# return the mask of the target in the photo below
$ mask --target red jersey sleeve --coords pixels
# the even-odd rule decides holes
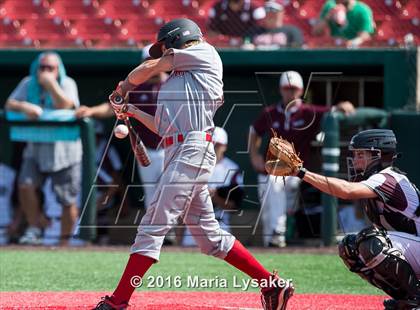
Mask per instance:
[[[268,110],[266,107],[260,114],[257,119],[256,119],[252,125],[252,126],[257,134],[260,136],[262,136],[268,131],[269,127],[268,127],[271,123]]]

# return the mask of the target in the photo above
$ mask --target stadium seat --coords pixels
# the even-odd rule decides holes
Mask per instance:
[[[4,17],[6,18],[0,18],[0,40],[9,36],[18,35],[20,32],[20,23],[18,20],[14,20],[8,17]]]
[[[49,11],[50,15],[57,15],[67,19],[90,18],[94,16],[98,13],[99,2],[96,0],[55,0],[51,5],[51,7]]]
[[[55,40],[64,37],[69,34],[69,23],[62,20],[58,17],[53,19],[41,18],[33,18],[24,20],[21,28],[25,31],[25,34],[32,39],[45,40]]]
[[[110,18],[89,18],[85,19],[79,19],[71,21],[71,35],[84,40],[93,39],[93,40],[106,39],[119,34],[121,30],[117,22]]]
[[[128,37],[139,38],[143,36],[155,38],[158,31],[163,24],[163,20],[159,18],[147,17],[144,18],[128,20],[127,22],[123,24],[122,28],[126,33]]]
[[[18,19],[19,20],[29,18],[35,18],[46,13],[47,13],[49,6],[49,2],[44,0],[5,0],[1,5],[2,14],[14,19]]]
[[[218,0],[197,0],[199,8],[199,15],[204,16],[208,16],[208,11],[214,6],[217,1]]]
[[[308,48],[327,48],[336,47],[336,42],[335,38],[332,38],[328,36],[322,37],[321,37],[307,36],[309,37],[305,37],[305,46]]]
[[[99,48],[141,46],[155,40],[157,32],[163,23],[170,19],[180,17],[188,17],[196,21],[205,35],[209,9],[220,0],[57,0],[0,0],[0,47],[10,44],[17,46],[54,47],[55,42],[60,47],[74,47],[85,46]],[[377,33],[374,39],[367,44],[371,46],[392,45],[404,45],[404,37],[408,34],[413,34],[413,41],[409,35],[407,41],[418,42],[420,34],[420,5],[418,0],[362,0],[372,8],[377,28]],[[282,0],[285,10],[285,24],[293,24],[301,29],[308,47],[331,46],[336,46],[334,39],[312,37],[311,30],[311,25],[319,15],[324,1],[314,0]],[[238,39],[221,36],[208,40],[219,47],[234,47],[239,45]],[[252,0],[253,6],[258,7],[264,5],[265,0]]]
[[[377,32],[377,40],[382,42],[386,41],[391,45],[398,44],[396,43],[404,44],[404,36],[411,34],[415,42],[419,43],[420,31],[420,26],[413,24],[411,20],[401,20],[401,19],[397,21],[393,20],[385,22],[381,26]],[[396,23],[398,23],[398,27],[394,27]]]
[[[156,1],[150,4],[149,11],[150,16],[160,16],[166,21],[176,18],[183,17],[187,17],[191,18],[199,14],[199,9],[197,1],[187,0],[173,0],[171,1]]]
[[[403,18],[410,19],[415,18],[420,19],[420,3],[417,1],[419,0],[411,0],[404,6],[401,12],[401,17]]]
[[[241,38],[231,37],[223,35],[218,35],[213,37],[205,39],[211,44],[218,47],[225,48],[231,48],[238,47],[243,44],[243,39]]]
[[[400,12],[400,6],[397,1],[391,0],[366,0],[362,1],[364,2],[372,9],[373,13],[375,19],[379,19],[382,20],[387,15],[392,16],[396,16],[401,13]]]
[[[86,41],[85,44],[88,47],[92,47],[101,49],[120,48],[129,48],[138,47],[141,43],[136,41],[133,39],[121,37],[112,37],[112,38],[96,40],[97,41]]]
[[[149,6],[148,2],[143,1],[143,2],[138,1],[138,2],[131,0],[117,0],[119,1],[111,0],[107,0],[102,2],[101,1],[98,11],[99,16],[103,16],[110,17],[116,19],[127,19],[138,18],[142,16],[147,15],[148,11],[148,6]]]
[[[15,35],[11,36],[7,36],[3,38],[0,39],[0,48],[11,48],[34,47],[34,43],[33,42],[30,38],[26,38],[18,35]]]
[[[318,18],[322,9],[324,2],[323,1],[315,0],[307,0],[301,5],[300,6],[299,10],[298,10],[300,19],[301,18],[307,19],[314,18]]]

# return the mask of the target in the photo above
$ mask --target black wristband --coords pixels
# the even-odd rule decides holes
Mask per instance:
[[[305,175],[307,170],[303,167],[302,167],[298,170],[297,177],[300,177],[298,178],[303,179]]]

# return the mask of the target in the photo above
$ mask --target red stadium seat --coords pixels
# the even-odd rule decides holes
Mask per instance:
[[[132,38],[136,40],[142,40],[145,38],[155,40],[158,31],[163,24],[163,20],[158,18],[150,17],[141,18],[130,20],[123,24],[122,29],[123,27],[123,35],[125,35],[129,38]]]
[[[0,48],[13,48],[30,47],[34,47],[34,41],[29,38],[27,38],[17,35],[13,36],[7,36],[3,38],[0,39]]]
[[[415,18],[420,19],[420,3],[417,1],[419,0],[412,0],[406,4],[403,8],[401,12],[401,17],[409,19]]]
[[[27,36],[33,39],[44,40],[56,40],[69,35],[69,23],[64,21],[57,17],[53,19],[40,18],[36,18],[28,19],[23,22],[22,28]]]
[[[223,35],[220,35],[210,38],[205,39],[211,44],[218,47],[225,48],[231,48],[238,47],[243,44],[243,40],[244,39],[240,38],[231,37]]]
[[[113,48],[127,48],[131,47],[131,48],[140,46],[140,43],[132,39],[129,39],[121,37],[112,37],[114,38],[107,39],[103,39],[92,42],[87,42],[87,47],[102,48],[108,48],[106,49]],[[88,45],[91,44],[90,46]]]
[[[414,25],[411,20],[403,20],[399,19],[398,21],[393,20],[385,22],[380,27],[377,32],[377,40],[382,42],[387,41],[392,45],[394,45],[390,43],[404,43],[404,37],[409,34],[412,34],[415,42],[419,43],[420,33],[420,25]],[[396,23],[398,23],[398,27],[394,27]]]
[[[20,27],[20,23],[18,20],[14,20],[8,17],[6,17],[0,19],[0,40],[3,38],[8,38],[6,37],[17,35],[19,34],[21,29]]]
[[[40,40],[40,46],[43,48],[53,48],[51,49],[58,48],[77,48],[84,47],[84,41],[79,39],[74,39],[76,38],[65,36],[67,37],[62,37],[58,39],[54,40]]]
[[[44,0],[5,0],[1,6],[2,14],[10,17],[14,19],[18,19],[35,18],[46,13],[47,13],[49,6],[49,2]]]
[[[208,16],[208,11],[214,6],[216,2],[219,2],[216,0],[197,0],[199,8],[199,15],[204,16]]]
[[[99,16],[104,16],[111,17],[115,19],[127,19],[138,18],[148,14],[148,7],[149,5],[147,1],[138,2],[131,0],[117,0],[119,1],[111,0],[106,0],[101,3],[98,12]]]
[[[302,18],[308,19],[313,18],[318,18],[321,12],[322,6],[323,8],[324,3],[323,1],[315,0],[306,0],[300,7],[298,11],[299,13],[299,17]]]
[[[390,0],[363,0],[372,10],[373,11],[374,19],[376,19],[383,20],[385,16],[389,15],[390,16],[396,16],[401,13],[400,12],[401,7],[398,1]]]
[[[199,15],[199,11],[198,2],[190,0],[173,0],[171,1],[156,1],[151,4],[149,8],[149,14],[153,16],[160,16],[166,21],[173,19],[173,18],[186,17],[192,18],[193,17]]]
[[[72,21],[71,35],[85,40],[90,39],[96,40],[102,39],[106,39],[119,34],[121,31],[120,26],[117,21],[113,20],[110,18],[88,18],[86,19],[79,19]]]
[[[67,19],[88,18],[95,16],[97,14],[99,3],[97,0],[55,0],[52,4],[49,11],[50,15],[57,15]]]
[[[328,36],[322,37],[311,37],[313,36],[305,38],[305,45],[309,48],[323,48],[336,47],[335,40],[335,39]]]

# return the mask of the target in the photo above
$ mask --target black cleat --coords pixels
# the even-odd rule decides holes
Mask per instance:
[[[96,306],[93,310],[126,310],[128,306],[128,304],[127,303],[119,304],[115,304],[108,295],[102,298],[102,299]]]
[[[287,304],[289,300],[293,295],[295,289],[291,281],[283,281],[278,277],[277,272],[273,272],[273,276],[276,280],[281,281],[284,285],[275,286],[265,291],[262,291],[261,298],[262,305],[264,310],[284,310],[287,308]]]
[[[383,302],[384,308],[384,310],[420,310],[420,300],[402,300],[388,299]]]

